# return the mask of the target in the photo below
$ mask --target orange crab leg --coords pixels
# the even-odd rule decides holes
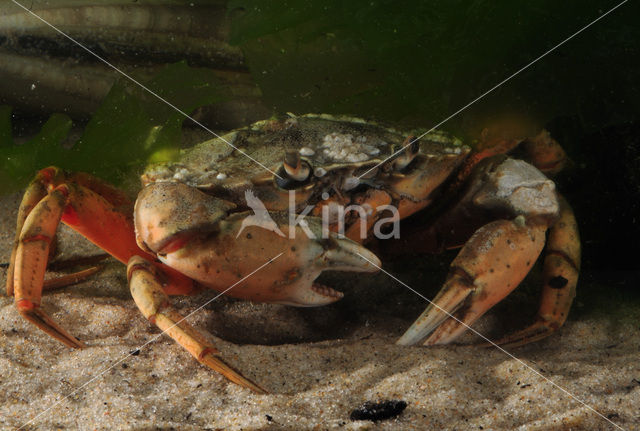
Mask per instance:
[[[140,250],[136,243],[132,219],[129,212],[114,205],[127,206],[124,196],[96,180],[92,182],[86,174],[74,176],[80,181],[107,194],[106,199],[86,186],[64,182],[73,176],[67,177],[63,172],[55,168],[48,168],[41,171],[29,187],[22,202],[18,219],[19,231],[9,270],[11,278],[7,285],[7,291],[14,294],[16,306],[22,315],[45,332],[70,347],[83,347],[82,343],[68,333],[47,316],[40,307],[40,303],[50,245],[60,221],[68,225],[124,263],[128,262],[132,256],[139,255],[153,262],[155,257]],[[191,292],[193,288],[192,280],[167,267],[165,281],[176,292]],[[77,279],[76,274],[62,281],[73,281]],[[88,270],[78,275],[85,276],[92,271]],[[163,266],[158,261],[152,265]]]
[[[576,293],[576,288],[580,266],[580,245],[579,234],[575,217],[571,208],[564,199],[560,197],[560,217],[549,232],[543,272],[544,282],[540,306],[537,315],[536,321],[528,327],[499,340],[497,344],[517,346],[540,340],[550,335],[564,323],[568,315],[571,305]]]
[[[118,260],[126,264],[130,257],[141,252],[135,241],[131,216],[115,209],[101,196],[79,185],[69,184],[67,187],[69,191],[68,203],[65,207],[62,217],[62,221],[95,244],[107,251]]]
[[[567,162],[568,158],[566,153],[557,141],[553,139],[548,131],[543,129],[535,136],[523,139],[517,138],[506,138],[498,136],[491,137],[491,133],[484,133],[483,141],[478,144],[476,150],[466,163],[467,172],[470,172],[470,169],[482,159],[497,154],[508,154],[518,158],[522,158],[536,167],[547,176],[553,176],[563,169]]]
[[[166,294],[191,294],[197,290],[192,281],[177,271],[167,267],[156,261],[155,256],[140,249],[136,241],[132,215],[132,206],[127,197],[114,187],[86,173],[74,173],[69,176],[69,180],[74,181],[70,186],[69,204],[66,208],[61,221],[78,232],[95,244],[126,265],[133,255],[143,256],[162,269],[168,279],[166,283]]]
[[[229,380],[260,394],[267,393],[264,389],[243,376],[220,358],[218,350],[205,337],[189,324],[179,312],[172,306],[159,281],[159,275],[157,269],[147,261],[135,255],[129,262],[127,272],[132,296],[138,307],[144,316],[188,351],[198,361],[224,376]]]
[[[411,345],[420,342],[426,338],[425,345],[449,343],[461,334],[475,321],[518,286],[529,271],[544,246],[546,225],[526,225],[524,217],[518,216],[514,221],[500,220],[489,223],[478,230],[467,242],[451,265],[451,269],[446,283],[430,305],[398,341],[402,345]]]
[[[128,207],[132,207],[132,203],[128,197],[120,190],[109,184],[89,174],[82,172],[75,172],[67,175],[66,182],[77,184],[87,188],[99,195],[117,209],[121,209],[129,213],[132,208],[126,208]],[[57,168],[53,167],[48,169],[52,169],[58,172],[62,171]]]
[[[39,171],[26,190],[19,208],[17,220],[16,235],[7,276],[6,291],[8,296],[13,296],[14,290],[14,264],[20,235],[26,218],[35,206],[46,196],[48,191],[52,190],[56,187],[66,183],[77,183],[97,193],[113,206],[124,210],[131,205],[130,201],[122,192],[110,185],[88,174],[78,173],[68,175],[57,167],[49,167]],[[93,271],[89,269],[55,279],[45,281],[44,285],[45,289],[59,287],[75,283],[93,274],[98,269],[94,267]]]
[[[16,249],[13,274],[15,302],[19,312],[28,320],[33,323],[49,335],[57,339],[69,347],[83,347],[82,343],[59,326],[40,309],[40,301],[50,242],[53,238],[65,206],[68,193],[65,186],[60,186],[45,197],[35,206],[26,218],[18,241],[18,245]]]
[[[44,280],[43,285],[43,291],[53,290],[75,284],[79,282],[84,280],[94,274],[98,272],[101,268],[100,266],[95,266],[86,269],[62,276],[46,280]]]
[[[526,139],[522,145],[525,154],[525,158],[529,161],[547,176],[553,176],[563,169],[567,162],[567,156],[565,151],[556,140],[551,137],[550,133],[546,130],[542,130],[539,134],[534,137]]]
[[[16,255],[20,237],[25,220],[34,207],[48,194],[45,186],[41,181],[39,174],[30,184],[26,190],[20,205],[18,212],[16,233],[7,275],[6,288],[7,296],[13,296],[14,290],[14,271]]]

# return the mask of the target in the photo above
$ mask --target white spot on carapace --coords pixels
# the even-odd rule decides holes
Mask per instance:
[[[299,151],[300,155],[305,157],[312,156],[315,154],[315,151],[312,149],[308,147],[302,147]]]
[[[180,168],[174,173],[173,178],[180,181],[183,181],[187,179],[189,172],[187,169],[183,168]]]
[[[375,156],[379,154],[380,153],[380,149],[373,147],[369,147],[371,148],[367,150],[367,153],[372,156]]]
[[[349,134],[335,133],[335,132],[325,136],[322,145],[324,155],[337,162],[344,162],[355,163],[365,161],[369,159],[368,151],[373,151],[374,147],[366,144],[366,137],[360,136],[354,140],[353,135]]]

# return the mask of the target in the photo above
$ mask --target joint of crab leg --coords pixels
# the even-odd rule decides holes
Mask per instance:
[[[27,312],[34,309],[38,307],[39,305],[32,302],[26,299],[20,299],[16,301],[16,306],[19,312]]]
[[[56,168],[51,166],[43,169],[39,171],[37,175],[41,180],[45,182],[49,182],[53,180],[55,178],[57,169]]]
[[[302,160],[298,151],[292,150],[294,151],[287,151],[285,154],[283,165],[288,177],[296,181],[304,181],[308,178],[311,171],[308,165],[304,162]]]
[[[170,253],[174,252],[181,249],[192,239],[197,236],[195,232],[184,232],[177,234],[170,238],[161,247],[156,253],[161,256]]]
[[[23,244],[24,243],[41,241],[47,243],[45,244],[50,244],[52,240],[52,238],[45,235],[35,235],[33,236],[22,239]]]
[[[567,157],[566,153],[556,140],[551,137],[550,133],[546,130],[542,130],[537,136],[525,140],[522,144],[526,153],[528,159],[531,163],[548,176],[556,174],[563,169],[567,162]]]
[[[36,175],[34,181],[39,183],[46,187],[49,191],[64,183],[65,181],[65,172],[55,166],[51,166],[40,170]]]
[[[185,319],[171,304],[169,300],[157,278],[158,271],[152,263],[138,256],[134,256],[130,259],[127,270],[127,274],[130,282],[130,290],[136,304],[144,316],[152,323],[173,339],[201,363],[218,372],[231,381],[252,390],[257,393],[267,393],[264,389],[243,376],[220,358],[218,350],[199,332],[188,323]]]

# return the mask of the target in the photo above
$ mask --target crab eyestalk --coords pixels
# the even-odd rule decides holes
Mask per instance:
[[[394,170],[401,171],[405,169],[413,160],[419,152],[419,143],[416,137],[411,134],[404,142],[402,145],[402,151],[398,155],[392,162]]]
[[[285,153],[284,161],[283,163],[284,169],[289,178],[301,182],[306,180],[309,176],[311,171],[307,163],[302,161],[300,155],[298,151],[292,150]]]

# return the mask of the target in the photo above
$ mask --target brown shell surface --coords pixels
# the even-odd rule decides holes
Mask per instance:
[[[260,121],[242,129],[238,129],[220,137],[203,142],[183,151],[179,162],[150,166],[142,177],[143,184],[161,181],[179,181],[235,202],[242,202],[245,190],[257,187],[263,199],[271,200],[265,194],[265,188],[272,188],[275,194],[283,191],[276,181],[275,173],[284,177],[283,160],[286,151],[297,150],[311,169],[311,174],[303,188],[309,196],[314,188],[327,189],[327,184],[338,184],[346,178],[360,175],[379,164],[388,164],[394,159],[394,153],[406,145],[408,134],[357,118],[309,114],[301,116],[289,115],[285,118]],[[437,165],[441,159],[445,165],[456,165],[468,154],[469,148],[445,132],[434,131],[427,134],[419,140],[419,153],[417,158],[428,159]],[[389,180],[389,169],[380,168],[368,175],[370,183],[383,183]]]

